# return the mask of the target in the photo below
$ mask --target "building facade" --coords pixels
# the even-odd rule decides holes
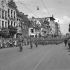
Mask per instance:
[[[31,22],[29,29],[29,36],[32,35],[35,37],[35,36],[39,37],[39,35],[41,32],[41,23],[38,18],[36,18],[32,17],[31,19],[30,17],[30,24]]]
[[[8,27],[10,25],[14,27],[16,27],[17,23],[17,19],[16,12],[17,7],[14,1],[12,0],[10,0],[8,3]]]
[[[18,31],[20,32],[22,28],[22,33],[25,35],[29,34],[28,33],[28,25],[29,21],[26,14],[25,16],[24,13],[20,12],[17,10],[17,7],[14,1],[15,0],[0,0],[0,36],[4,37],[5,36],[11,37],[10,36],[13,38],[14,36],[16,39],[16,35]],[[18,11],[18,13],[16,12]]]
[[[52,17],[50,17],[50,22],[49,20],[50,24],[49,24],[51,28],[51,31],[48,33],[54,35],[55,33],[56,28],[55,27],[55,21],[53,20],[56,20]]]
[[[12,0],[10,0],[8,3],[8,26],[9,32],[11,37],[15,37],[16,39],[17,27],[16,29],[17,24],[17,20],[16,11],[17,7],[14,1]]]
[[[24,23],[22,25],[22,32],[24,36],[28,36],[29,24],[30,23],[28,17],[28,15],[23,14],[23,19]]]
[[[36,37],[34,36],[36,35],[35,31],[34,26],[35,28],[35,21],[34,23],[32,19],[30,19],[29,27],[28,34],[30,36]]]
[[[22,13],[18,11],[18,8],[17,10],[17,36],[22,35],[22,24],[23,22],[24,24],[23,17]]]
[[[6,0],[0,0],[0,28],[4,27],[8,27],[8,23],[7,25],[8,21],[7,23],[8,16],[7,15],[8,13],[7,12],[8,8]]]
[[[40,21],[41,27],[40,31],[39,31],[42,36],[54,36],[56,32],[56,27],[57,29],[56,22],[53,20],[55,20],[53,16],[52,17],[48,17],[40,18],[33,18],[33,21],[37,21],[38,19],[39,23]],[[30,20],[31,20],[31,19],[30,18]],[[34,22],[33,23],[34,25]]]
[[[22,34],[24,36],[28,36],[28,29],[29,21],[26,14],[25,16],[24,13],[20,12],[17,10],[17,25],[18,23],[17,28],[17,34],[21,35]]]
[[[58,36],[59,29],[58,24],[56,21],[55,26],[55,35]]]

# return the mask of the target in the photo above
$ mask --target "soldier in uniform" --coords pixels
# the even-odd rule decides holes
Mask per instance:
[[[31,40],[30,38],[30,44],[31,50],[33,47],[32,38]]]
[[[38,42],[36,38],[35,41],[35,46],[38,47]]]
[[[21,53],[23,49],[22,45],[23,43],[23,41],[21,35],[18,40],[18,43],[19,47]]]
[[[68,40],[68,48],[70,51],[70,37]]]
[[[64,43],[66,47],[67,45],[67,39],[65,37]]]

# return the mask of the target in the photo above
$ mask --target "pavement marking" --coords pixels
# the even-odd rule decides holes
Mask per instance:
[[[2,70],[4,70],[9,67],[18,62],[19,62],[24,59],[32,55],[41,50],[46,48],[47,47],[40,49],[27,56],[26,56],[23,58],[19,60],[19,59],[14,62],[12,62],[9,66],[3,67],[4,69]]]
[[[55,48],[51,49],[50,49],[41,59],[33,70],[37,70],[36,69],[38,66],[46,56],[47,54],[48,56],[48,52],[49,53]]]

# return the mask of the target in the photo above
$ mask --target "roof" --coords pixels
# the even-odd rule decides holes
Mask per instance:
[[[55,18],[53,17],[44,17],[46,18],[50,18],[50,20],[55,20]]]
[[[17,8],[17,7],[14,1],[12,0],[10,0],[8,3],[8,5],[14,7],[12,8]]]
[[[26,16],[25,14],[23,17],[23,20],[28,22],[29,20]]]
[[[21,11],[20,13],[18,9],[16,9],[17,17],[19,17],[23,19],[23,15],[21,13]]]
[[[17,12],[17,16],[22,18],[24,22],[25,21],[29,21],[29,20],[26,16],[28,15],[24,15],[24,13],[18,11],[18,9],[15,11]]]

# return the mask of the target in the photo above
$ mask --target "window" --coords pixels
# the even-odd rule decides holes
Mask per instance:
[[[17,20],[18,22],[18,17]]]
[[[8,9],[8,17],[10,17],[10,14],[9,16],[10,12],[10,9]]]
[[[0,21],[0,28],[1,26],[1,19]]]
[[[31,29],[31,33],[34,33],[34,31],[35,30]]]
[[[11,21],[11,27],[13,25],[13,21]]]
[[[10,21],[8,19],[8,27],[10,25]]]
[[[15,17],[15,10],[14,12],[14,19]]]
[[[7,27],[7,22],[5,22],[5,27]]]
[[[11,17],[13,17],[13,10],[11,10]]]
[[[14,23],[14,28],[15,26],[15,21]]]
[[[1,7],[0,9],[0,19],[1,17]]]
[[[5,11],[5,18],[7,21],[7,11]]]
[[[20,23],[20,18],[19,21]]]
[[[2,21],[2,27],[4,27],[4,21]]]
[[[2,10],[2,19],[4,19],[4,10]]]

